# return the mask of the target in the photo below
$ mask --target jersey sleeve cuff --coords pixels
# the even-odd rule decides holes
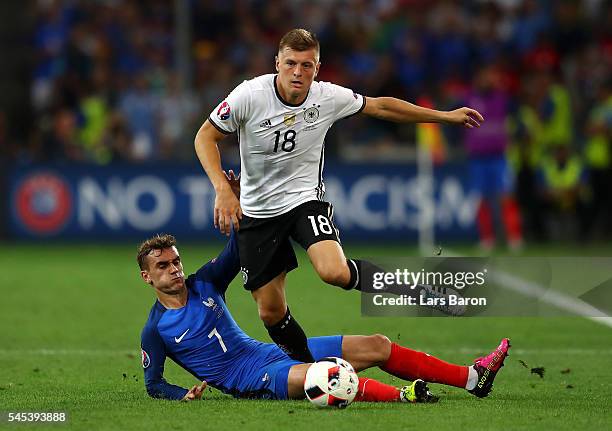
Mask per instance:
[[[232,132],[225,130],[213,120],[211,116],[209,116],[208,119],[211,124],[220,132],[226,135],[233,133],[234,132]]]
[[[366,98],[365,96],[361,96],[362,98],[362,103],[359,109],[355,112],[349,115],[342,118],[342,119],[346,119],[351,117],[360,113],[364,110],[366,103]]]

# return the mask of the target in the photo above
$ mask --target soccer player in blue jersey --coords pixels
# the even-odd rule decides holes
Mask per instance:
[[[226,288],[241,269],[236,236],[232,233],[229,242],[219,256],[204,265],[196,273],[185,278],[181,261],[174,237],[170,235],[158,235],[143,242],[139,248],[137,258],[143,280],[154,288],[157,298],[142,332],[141,344],[146,390],[151,397],[175,400],[189,400],[200,399],[206,384],[239,398],[286,399],[305,398],[303,384],[309,364],[291,359],[275,344],[261,342],[251,338],[243,332],[232,317],[225,303]],[[362,336],[338,336],[308,338],[308,346],[316,360],[330,356],[340,357],[350,362],[357,371],[376,366],[391,374],[406,380],[414,380],[413,384],[400,389],[371,379],[360,378],[356,401],[400,401],[419,402],[433,399],[425,382],[435,382],[464,388],[479,397],[486,396],[491,389],[494,378],[508,353],[509,344],[507,338],[490,354],[477,360],[469,367],[450,364],[432,356],[397,345],[382,335]],[[171,359],[202,382],[189,390],[169,383],[163,377],[165,358]]]

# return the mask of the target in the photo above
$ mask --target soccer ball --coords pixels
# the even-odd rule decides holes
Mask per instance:
[[[346,408],[354,399],[358,390],[358,377],[352,365],[341,358],[329,357],[313,363],[310,367],[307,372],[304,384],[304,389],[308,400],[319,407],[329,407]]]

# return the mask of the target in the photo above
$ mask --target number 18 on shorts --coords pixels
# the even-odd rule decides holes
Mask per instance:
[[[333,222],[333,206],[328,202],[312,200],[304,203],[284,214],[268,218],[255,218],[243,216],[238,234],[240,258],[243,275],[244,285],[247,290],[255,290],[269,282],[284,271],[288,272],[297,267],[297,260],[290,239],[296,242],[306,250],[312,245],[320,241],[329,240],[340,242],[338,231]]]

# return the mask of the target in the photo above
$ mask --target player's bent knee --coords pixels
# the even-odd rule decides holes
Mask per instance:
[[[350,278],[350,273],[346,265],[325,265],[317,268],[317,271],[320,277],[324,282],[337,286],[345,286],[349,282]]]
[[[387,336],[380,334],[374,334],[369,337],[369,343],[370,343],[374,358],[372,359],[381,363],[386,362],[390,355],[391,349],[391,342]]]
[[[263,323],[267,326],[271,326],[279,322],[285,316],[286,312],[286,308],[281,308],[276,307],[276,308],[259,308],[259,316]]]

